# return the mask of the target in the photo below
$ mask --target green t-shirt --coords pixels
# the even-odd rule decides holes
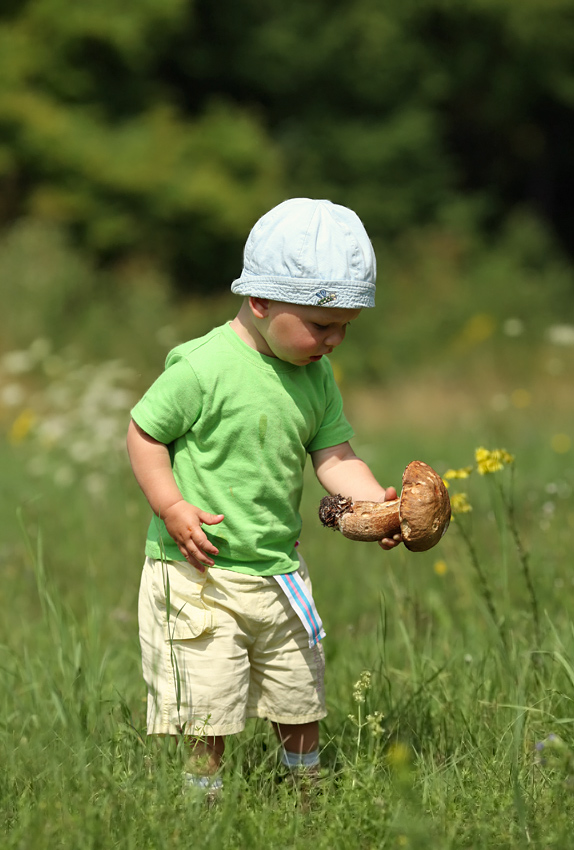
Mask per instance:
[[[301,367],[259,353],[243,342],[227,323],[202,337],[179,346],[168,354],[165,370],[131,412],[134,420],[148,435],[169,446],[174,475],[184,499],[207,512],[226,515],[219,525],[202,527],[219,552],[213,559],[217,567],[255,575],[271,575],[289,572],[299,567],[294,547],[302,526],[299,511],[307,452],[340,444],[354,435],[344,415],[341,396],[327,358]],[[149,526],[145,553],[152,558],[182,559],[181,554],[161,520],[154,516]]]

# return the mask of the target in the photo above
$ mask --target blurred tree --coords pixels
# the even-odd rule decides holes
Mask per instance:
[[[0,211],[4,223],[22,214],[66,224],[86,248],[104,261],[144,255],[164,264],[192,290],[213,287],[214,271],[227,276],[235,273],[240,263],[240,246],[247,231],[261,211],[276,201],[282,178],[281,156],[258,116],[235,104],[223,92],[185,116],[171,87],[164,84],[156,68],[170,51],[170,44],[189,9],[184,0],[150,0],[118,6],[108,0],[93,0],[88,6],[74,7],[63,0],[32,0],[5,17],[0,28],[0,167],[3,200]]]
[[[517,207],[529,206],[552,227],[571,256],[574,232],[574,209],[571,199],[574,188],[574,164],[571,154],[574,138],[574,6],[571,0],[524,0],[519,5],[511,0],[476,0],[463,4],[450,0],[430,4],[422,34],[442,65],[445,84],[440,103],[442,134],[457,189],[460,193],[479,193],[483,199],[488,221],[497,226]]]
[[[570,202],[574,181],[570,151],[574,133],[574,6],[570,0],[386,0],[289,0],[127,0],[120,6],[108,0],[75,6],[65,0],[6,1],[0,11],[0,223],[24,214],[63,224],[87,250],[104,262],[151,256],[189,290],[225,287],[239,268],[242,243],[255,218],[271,205],[290,195],[324,196],[356,208],[377,241],[390,240],[403,231],[438,219],[455,202],[473,226],[497,227],[516,206],[531,206],[550,223],[569,248],[574,234],[574,215]]]
[[[433,105],[441,89],[442,69],[429,67],[429,52],[416,30],[420,4],[390,0],[383,5],[377,0],[346,2],[292,0],[288,5],[278,0],[245,0],[237,4],[196,1],[194,21],[200,44],[190,51],[190,30],[181,32],[163,72],[179,91],[188,94],[184,107],[193,112],[199,96],[204,101],[225,90],[235,101],[265,116],[266,124],[281,149],[287,165],[289,195],[325,196],[353,206],[373,229],[387,236],[419,222],[428,220],[451,195],[449,164],[442,149],[440,116]]]

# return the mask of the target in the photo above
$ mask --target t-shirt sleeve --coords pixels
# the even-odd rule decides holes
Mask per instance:
[[[168,366],[131,411],[131,416],[140,428],[156,440],[165,444],[169,444],[190,430],[201,412],[202,398],[200,386],[194,371],[186,359],[178,359],[173,362],[168,359]]]
[[[355,434],[344,414],[342,397],[334,378],[330,363],[324,357],[325,369],[324,385],[325,389],[325,406],[323,419],[319,428],[307,447],[307,451],[311,452],[337,445],[351,439]]]

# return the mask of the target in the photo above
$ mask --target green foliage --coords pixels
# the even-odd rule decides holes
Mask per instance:
[[[373,310],[365,310],[350,329],[344,345],[332,354],[347,384],[387,384],[397,381],[407,381],[410,375],[420,372],[468,381],[470,372],[528,381],[542,368],[542,351],[550,358],[552,347],[547,344],[550,327],[563,322],[574,306],[574,277],[571,266],[539,221],[523,211],[511,216],[497,234],[487,239],[466,228],[463,209],[437,226],[411,231],[399,240],[394,251],[386,253],[382,244],[378,253],[377,307]]]
[[[121,277],[98,270],[79,249],[72,246],[69,238],[61,227],[31,219],[21,219],[0,238],[0,306],[5,322],[2,343],[3,352],[15,349],[25,350],[37,344],[47,357],[46,350],[69,359],[99,359],[132,355],[134,340],[141,334],[146,342],[141,351],[140,368],[151,362],[156,370],[164,355],[168,338],[164,329],[169,323],[172,312],[168,302],[169,288],[165,280],[151,264],[145,264],[125,269]]]
[[[435,226],[408,232],[390,252],[377,242],[379,265],[376,309],[364,311],[349,331],[344,345],[331,357],[344,387],[391,384],[421,370],[432,373],[439,369],[445,378],[466,379],[470,372],[496,373],[500,361],[506,364],[499,377],[527,381],[545,367],[561,369],[559,358],[570,349],[551,343],[551,331],[572,312],[574,295],[572,268],[538,220],[523,212],[511,217],[495,237],[487,239],[467,229],[463,210]],[[59,353],[71,345],[74,357],[82,361],[120,359],[143,372],[142,388],[160,371],[168,350],[179,342],[204,333],[235,315],[240,301],[228,292],[215,297],[189,299],[171,296],[169,281],[151,257],[124,263],[120,271],[98,269],[71,241],[62,227],[24,218],[0,237],[0,309],[6,321],[1,350],[27,349],[37,340],[47,340],[52,350]]]
[[[258,213],[276,200],[275,187],[281,172],[281,159],[256,115],[233,104],[223,92],[192,118],[152,80],[155,66],[168,46],[165,38],[177,28],[185,8],[181,2],[136,4],[123,11],[112,11],[104,1],[90,6],[89,14],[64,14],[58,3],[29,3],[20,17],[7,21],[0,29],[0,77],[6,81],[0,101],[0,118],[5,138],[2,174],[9,188],[5,218],[20,212],[68,226],[92,256],[111,259],[135,254],[149,256],[175,270],[193,271],[187,288],[202,290],[214,285],[213,245],[224,251],[216,273],[228,275],[237,267],[240,243]],[[224,262],[227,251],[233,252],[233,264]],[[12,61],[15,52],[25,57]],[[19,175],[27,174],[21,185]]]
[[[571,210],[574,83],[570,60],[573,24],[569,1],[515,3],[510,0],[428,0],[421,2],[290,2],[150,0],[118,7],[107,0],[95,0],[81,11],[60,0],[33,0],[5,6],[0,14],[0,220],[5,226],[22,214],[64,227],[92,260],[116,263],[150,260],[187,292],[223,290],[240,267],[242,242],[255,219],[271,205],[290,195],[324,196],[356,208],[374,237],[387,248],[403,233],[438,222],[447,211],[464,203],[470,232],[500,226],[518,204],[536,214],[569,247],[574,226]]]

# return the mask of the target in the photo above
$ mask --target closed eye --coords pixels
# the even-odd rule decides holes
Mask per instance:
[[[330,324],[325,324],[313,323],[314,327],[320,330],[326,330],[332,327]],[[351,325],[351,322],[347,322],[342,326],[343,330],[347,330]]]

